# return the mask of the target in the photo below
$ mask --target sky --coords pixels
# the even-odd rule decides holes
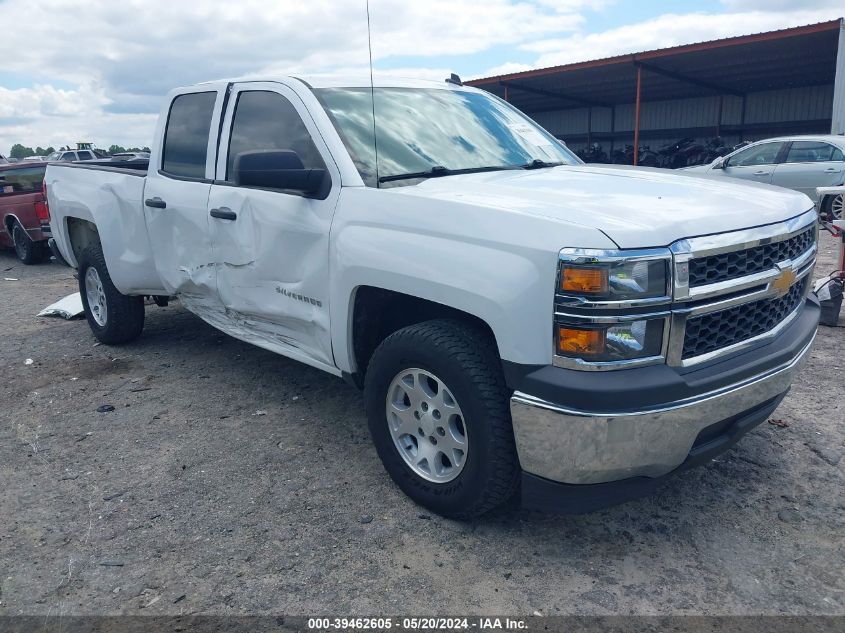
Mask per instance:
[[[13,143],[46,147],[88,141],[105,148],[114,143],[125,147],[150,145],[163,96],[174,87],[215,79],[243,76],[302,74],[368,71],[366,0],[17,0],[0,0],[0,22],[3,26],[3,62],[0,66],[0,153],[7,154]],[[369,0],[375,72],[441,80],[453,72],[467,79],[825,21],[845,15],[843,0],[519,0]]]

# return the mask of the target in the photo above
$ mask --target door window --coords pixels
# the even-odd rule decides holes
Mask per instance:
[[[264,150],[292,150],[296,152],[306,169],[316,168],[325,169],[325,164],[300,116],[290,101],[275,92],[263,91],[247,91],[239,94],[235,108],[229,144],[226,177],[228,181],[234,180],[233,167],[238,154],[249,151]]]
[[[73,152],[66,152],[62,155],[61,160],[67,162],[72,162],[76,160],[76,154]]]
[[[82,152],[78,152],[79,161],[80,160],[92,160],[94,157],[92,153],[88,151],[80,151]]]
[[[729,159],[728,165],[732,167],[741,167],[774,164],[783,143],[764,143],[743,150],[738,153]]]
[[[785,163],[805,163],[816,162],[839,161],[843,161],[843,152],[838,148],[830,144],[824,142],[810,141],[793,141],[787,154]]]
[[[216,92],[182,94],[173,100],[168,118],[164,141],[162,170],[170,175],[196,179],[204,179],[205,175],[206,160],[210,129],[214,107],[217,96]]]

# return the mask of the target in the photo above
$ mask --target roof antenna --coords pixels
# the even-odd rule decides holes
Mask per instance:
[[[376,130],[377,131],[376,120],[374,92],[373,69],[371,35],[369,0],[366,0],[367,27],[368,39],[369,64],[371,91],[371,98],[373,121],[373,135],[375,158],[375,175],[376,187],[380,188],[379,172],[378,149]]]
[[[463,86],[463,83],[460,77],[455,73],[451,73],[450,77],[444,80],[448,83],[459,86]]]

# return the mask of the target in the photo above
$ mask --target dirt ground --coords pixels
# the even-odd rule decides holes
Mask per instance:
[[[807,367],[774,417],[787,425],[763,424],[717,461],[676,478],[656,496],[585,516],[566,517],[512,510],[468,524],[444,520],[414,505],[388,479],[369,440],[360,394],[340,380],[225,336],[179,307],[148,308],[145,334],[135,343],[117,348],[97,345],[85,321],[35,317],[39,309],[77,289],[71,270],[54,263],[27,267],[5,250],[0,256],[2,411],[0,415],[0,614],[314,614],[353,615],[460,613],[489,614],[845,614],[845,329],[821,328]],[[832,269],[834,241],[824,234],[819,273]]]

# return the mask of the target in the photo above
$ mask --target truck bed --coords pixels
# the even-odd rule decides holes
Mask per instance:
[[[77,267],[79,253],[74,251],[69,234],[81,223],[88,222],[96,230],[109,266],[109,272],[115,287],[124,294],[157,294],[163,292],[146,228],[143,200],[148,161],[93,161],[82,163],[49,163],[45,176],[54,238],[65,260],[72,266]]]

